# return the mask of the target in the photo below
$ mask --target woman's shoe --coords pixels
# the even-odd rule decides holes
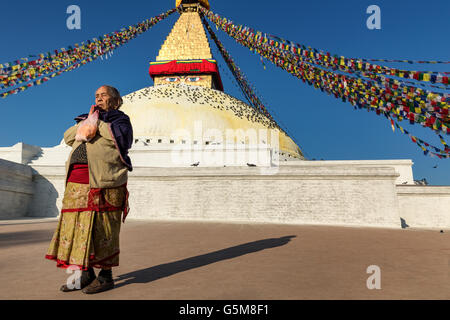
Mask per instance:
[[[88,294],[93,294],[103,292],[114,288],[114,281],[112,280],[107,281],[101,280],[100,281],[98,276],[95,280],[82,290],[83,293]]]

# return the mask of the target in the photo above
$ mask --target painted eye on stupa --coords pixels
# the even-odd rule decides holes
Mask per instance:
[[[179,78],[175,77],[168,77],[164,79],[168,82],[175,82],[179,81]]]
[[[186,80],[186,81],[191,82],[196,82],[201,80],[201,78],[199,77],[188,77]]]

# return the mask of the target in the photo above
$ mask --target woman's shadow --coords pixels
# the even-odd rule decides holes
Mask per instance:
[[[120,275],[115,280],[116,282],[124,280],[125,281],[115,285],[116,288],[133,283],[148,283],[181,272],[200,267],[220,261],[231,259],[247,254],[259,251],[284,245],[291,241],[296,236],[292,235],[278,238],[273,238],[255,241],[224,249],[205,254],[192,257],[177,261],[159,265],[143,269]]]

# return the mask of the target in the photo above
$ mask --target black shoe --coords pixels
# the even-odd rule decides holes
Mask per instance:
[[[114,288],[114,282],[112,279],[107,281],[102,279],[103,278],[99,277],[95,279],[95,280],[82,290],[83,293],[88,294],[93,294],[103,292]]]

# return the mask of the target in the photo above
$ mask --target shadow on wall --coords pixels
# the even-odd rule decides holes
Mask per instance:
[[[135,271],[130,273],[119,275],[117,281],[125,281],[116,285],[118,287],[133,283],[147,283],[185,271],[192,269],[197,268],[217,262],[229,259],[233,259],[238,257],[244,255],[271,248],[273,248],[285,245],[291,241],[291,238],[295,238],[295,235],[291,235],[278,238],[273,238],[255,241],[201,255],[196,256],[177,261],[159,265]]]
[[[36,170],[32,168],[33,176],[33,183],[34,193],[28,209],[27,216],[30,217],[57,217],[59,214],[59,210],[56,204],[59,194],[53,184],[47,179],[43,176],[39,174]]]
[[[0,249],[21,245],[26,245],[40,243],[45,242],[50,243],[54,232],[54,228],[49,230],[32,230],[22,231],[7,233],[0,233]]]
[[[26,216],[28,208],[34,193],[32,181],[32,174],[31,169],[29,166],[3,159],[0,159],[0,219],[11,219],[20,218]]]

